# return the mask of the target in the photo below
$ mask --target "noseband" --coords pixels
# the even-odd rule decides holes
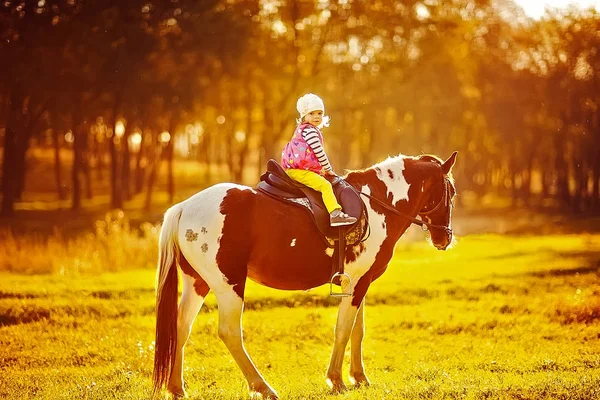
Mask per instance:
[[[378,199],[366,193],[360,192],[360,194],[370,199],[389,211],[408,220],[412,223],[420,226],[424,232],[431,229],[431,228],[443,230],[447,235],[451,236],[453,232],[449,226],[445,225],[440,225],[428,223],[421,219],[418,219],[403,213],[397,210],[393,207]],[[429,215],[435,212],[444,204],[449,207],[450,201],[449,195],[450,187],[450,183],[449,178],[445,177],[444,180],[444,189],[442,197],[435,207],[430,210],[422,210],[418,213],[421,217]]]

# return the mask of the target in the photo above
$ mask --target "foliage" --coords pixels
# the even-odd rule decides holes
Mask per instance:
[[[121,208],[124,201],[145,189],[149,207],[162,160],[166,160],[169,197],[174,199],[173,159],[178,156],[202,162],[207,170],[226,166],[231,180],[243,181],[249,166],[261,172],[266,158],[277,157],[282,143],[290,134],[295,119],[294,100],[305,91],[318,92],[324,99],[333,122],[326,134],[326,146],[336,169],[363,167],[392,153],[468,154],[454,171],[459,185],[481,197],[491,191],[510,196],[514,204],[549,205],[578,212],[600,209],[600,90],[598,45],[599,12],[592,10],[552,11],[539,20],[528,19],[513,2],[484,0],[339,2],[310,0],[225,0],[164,2],[133,0],[110,2],[76,0],[68,1],[21,2],[9,0],[0,4],[0,51],[7,55],[0,65],[0,104],[4,141],[3,176],[17,176],[3,181],[3,213],[11,214],[24,189],[27,150],[35,138],[37,147],[52,143],[58,155],[62,146],[73,150],[72,207],[81,207],[82,180],[91,188],[92,170],[110,174],[111,208]],[[55,179],[59,196],[64,179],[57,171]]]

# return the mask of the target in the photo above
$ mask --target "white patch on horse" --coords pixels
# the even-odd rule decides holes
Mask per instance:
[[[325,252],[328,257],[332,257],[334,252],[334,249],[329,247],[325,249]]]
[[[355,261],[346,264],[345,271],[351,277],[354,284],[368,271],[375,261],[375,259],[387,235],[386,229],[383,227],[385,223],[385,215],[375,212],[370,205],[370,200],[366,200],[365,204],[367,208],[369,223],[371,227],[371,232],[367,240],[363,243],[364,247],[363,252],[356,257]],[[364,186],[359,190],[366,194],[371,194],[369,186]]]
[[[376,171],[378,178],[387,186],[388,194],[392,194],[392,204],[396,204],[399,200],[408,200],[408,193],[410,185],[407,182],[403,174],[404,168],[404,157],[401,155],[395,157],[391,157],[376,165]],[[388,170],[392,172],[393,177],[390,177]]]
[[[229,183],[221,183],[208,188],[198,193],[181,203],[183,207],[178,234],[179,245],[182,253],[189,262],[215,293],[232,290],[225,276],[218,267],[216,259],[222,234],[225,216],[220,211],[221,205],[228,191],[235,188],[242,190],[250,190],[255,193],[253,189],[245,186]],[[204,232],[203,240],[207,245],[204,249],[193,242],[188,242],[185,236],[187,228],[197,232]]]
[[[296,238],[293,238],[290,244],[290,247],[295,247],[296,243]]]
[[[229,183],[229,186],[230,184],[232,188],[236,188],[240,190],[248,190],[255,194],[258,192],[254,189],[250,187],[243,185],[241,185]]]

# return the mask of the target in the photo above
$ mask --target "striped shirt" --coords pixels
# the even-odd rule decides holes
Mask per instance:
[[[311,148],[314,154],[321,165],[324,171],[332,171],[332,168],[325,152],[320,138],[317,129],[314,127],[309,125],[303,129],[301,133],[302,137]]]

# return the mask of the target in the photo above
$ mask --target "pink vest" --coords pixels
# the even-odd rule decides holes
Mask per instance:
[[[321,173],[322,167],[311,148],[307,143],[302,136],[302,131],[308,127],[316,128],[321,144],[323,143],[323,136],[319,129],[312,125],[304,122],[297,127],[290,141],[287,143],[282,152],[281,159],[281,166],[285,169],[296,169],[309,170],[317,173]]]

